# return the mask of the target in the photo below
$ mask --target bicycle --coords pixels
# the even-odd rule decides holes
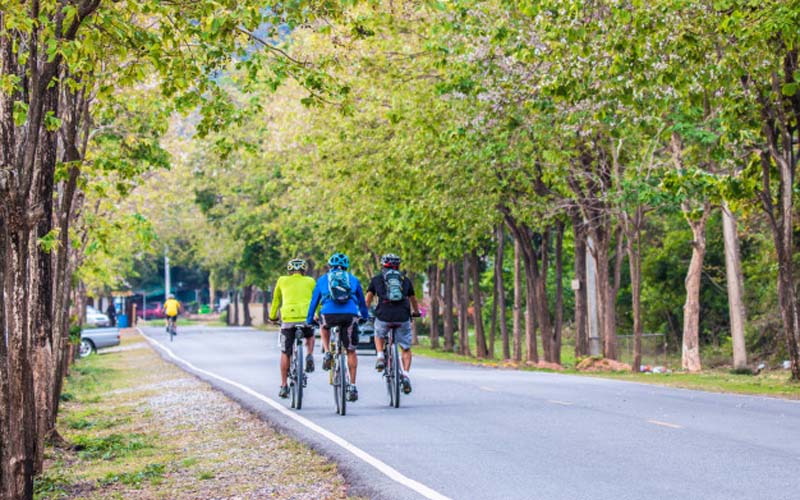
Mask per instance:
[[[305,364],[305,358],[303,354],[303,344],[305,340],[304,333],[305,324],[295,325],[295,337],[290,362],[289,383],[291,394],[291,407],[298,410],[302,408],[303,389],[307,386],[307,377],[304,372]]]
[[[397,344],[394,341],[394,333],[398,328],[402,326],[402,323],[387,323],[388,332],[383,351],[385,361],[385,365],[382,376],[384,377],[389,398],[389,405],[395,408],[399,408],[401,388],[404,375],[401,365],[402,361]],[[412,314],[412,317],[419,317],[419,314]]]
[[[334,326],[330,328],[331,336],[330,342],[332,359],[329,378],[329,382],[333,388],[337,414],[344,416],[346,413],[347,391],[350,384],[350,378],[346,359],[347,353],[342,344],[339,326]]]
[[[170,336],[170,341],[172,342],[176,334],[176,324],[177,318],[175,317],[168,317],[167,320],[167,330]]]

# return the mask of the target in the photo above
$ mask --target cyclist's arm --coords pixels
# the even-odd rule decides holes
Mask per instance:
[[[308,311],[306,320],[306,324],[312,324],[317,311],[317,310],[321,297],[319,282],[317,282],[314,289]]]
[[[356,291],[356,297],[358,306],[359,306],[361,317],[365,319],[369,318],[369,313],[367,305],[364,296],[363,290],[359,281]]]
[[[375,295],[372,291],[367,291],[365,298],[365,301],[368,307],[371,305]]]
[[[411,305],[413,315],[419,315],[420,313],[419,305],[415,295],[411,295],[408,297]]]
[[[276,321],[279,307],[281,302],[282,296],[282,291],[280,285],[280,280],[277,281],[273,294],[272,301],[269,316],[270,321]]]

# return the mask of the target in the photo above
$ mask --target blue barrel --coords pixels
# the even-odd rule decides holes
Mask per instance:
[[[117,324],[118,328],[126,328],[129,326],[128,323],[128,316],[125,314],[119,314],[117,317]]]

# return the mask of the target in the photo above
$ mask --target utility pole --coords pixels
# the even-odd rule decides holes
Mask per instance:
[[[598,288],[597,287],[596,262],[592,251],[594,247],[592,238],[587,235],[587,246],[589,250],[586,254],[587,280],[587,299],[589,338],[589,350],[591,356],[598,356],[602,355],[602,347],[599,334]]]
[[[164,275],[165,287],[165,300],[167,299],[170,293],[171,288],[170,273],[170,267],[168,253],[168,248],[165,244],[164,258],[164,262],[165,266],[164,271],[165,277]]]

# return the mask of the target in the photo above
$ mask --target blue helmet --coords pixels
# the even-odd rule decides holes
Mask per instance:
[[[331,267],[340,267],[346,270],[350,268],[350,262],[348,256],[342,253],[333,253],[328,260],[328,265]]]

